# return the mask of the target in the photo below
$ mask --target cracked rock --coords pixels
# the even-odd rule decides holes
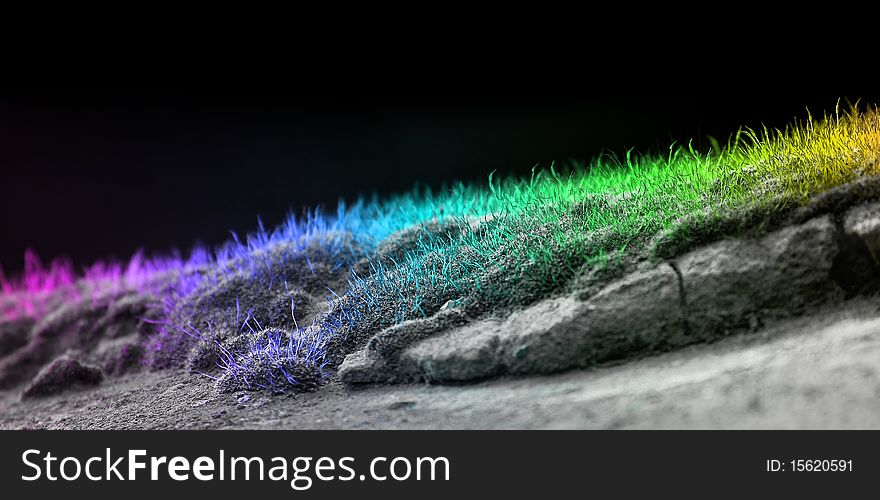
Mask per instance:
[[[756,314],[766,317],[785,317],[816,303],[843,299],[845,293],[833,278],[833,269],[840,250],[837,243],[837,228],[830,216],[823,216],[800,225],[785,228],[759,239],[727,240],[691,252],[677,259],[676,264],[682,274],[684,293],[686,297],[689,325],[694,334],[705,340],[748,326]]]

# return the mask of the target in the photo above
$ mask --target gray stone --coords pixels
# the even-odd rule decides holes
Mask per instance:
[[[832,277],[839,250],[836,235],[837,227],[828,215],[798,225],[785,228],[758,239],[722,241],[689,253],[676,260],[676,265],[682,275],[690,329],[699,339],[709,339],[748,325],[757,314],[763,317],[778,317],[787,316],[824,301],[842,299],[844,294]]]
[[[93,386],[99,384],[104,378],[102,371],[96,367],[82,364],[74,358],[62,357],[55,360],[40,371],[31,383],[24,391],[22,395],[22,399],[51,395],[63,392],[75,386]]]
[[[685,333],[677,277],[673,269],[664,265],[656,269],[635,273],[606,287],[586,302],[570,297],[548,299],[513,313],[503,319],[489,318],[456,328],[424,340],[406,349],[401,357],[400,367],[411,367],[424,379],[437,382],[474,380],[500,374],[548,373],[628,357],[642,352],[690,342]]]
[[[855,236],[861,239],[876,262],[880,262],[880,202],[875,202],[854,207],[847,212],[844,216],[844,230],[849,235]]]
[[[346,356],[342,363],[339,367],[337,373],[339,380],[346,384],[352,385],[384,382],[389,378],[387,372],[386,366],[383,360],[375,355],[370,355],[367,350],[362,349]]]
[[[498,353],[500,324],[497,319],[478,321],[466,326],[453,329],[438,336],[429,338],[406,349],[401,356],[401,365],[410,367],[428,381],[464,381],[480,379],[494,375],[500,368]]]
[[[579,301],[569,298],[546,301],[512,316],[502,329],[502,360],[509,373],[547,373],[629,357],[645,351],[664,349],[670,344],[680,345],[688,342],[684,326],[677,275],[668,265],[663,265],[653,270],[636,272],[607,286],[587,301]]]
[[[447,308],[430,317],[406,321],[382,330],[371,338],[366,345],[366,351],[374,356],[378,356],[390,364],[394,364],[398,362],[401,352],[415,342],[428,338],[440,332],[444,332],[466,323],[467,319],[461,311]]]

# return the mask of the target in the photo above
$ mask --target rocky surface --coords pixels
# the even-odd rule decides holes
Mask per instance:
[[[420,429],[586,428],[591,429],[738,428],[781,429],[880,428],[880,308],[874,299],[854,299],[842,307],[820,310],[809,316],[770,322],[753,333],[737,334],[710,345],[698,345],[613,366],[543,376],[503,377],[466,385],[437,385],[417,384],[371,385],[355,390],[335,381],[319,391],[281,396],[262,393],[218,394],[209,379],[180,372],[151,373],[125,376],[113,384],[103,384],[87,392],[76,392],[22,402],[8,395],[0,397],[0,429],[246,429]]]

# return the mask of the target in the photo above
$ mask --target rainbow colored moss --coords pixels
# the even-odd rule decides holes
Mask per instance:
[[[275,390],[304,383],[292,374],[324,373],[370,334],[410,319],[431,316],[444,307],[458,308],[473,316],[528,303],[564,289],[580,276],[628,259],[653,257],[651,239],[698,214],[719,213],[753,205],[768,210],[804,201],[817,194],[880,170],[880,112],[873,108],[861,113],[855,108],[816,120],[811,116],[782,130],[741,130],[723,147],[713,141],[712,151],[702,152],[688,146],[671,146],[665,155],[602,157],[589,164],[567,169],[534,170],[528,178],[498,180],[491,174],[486,185],[457,184],[440,192],[423,189],[385,199],[361,199],[349,206],[341,201],[334,215],[314,211],[301,218],[292,217],[271,232],[262,226],[242,240],[236,236],[215,250],[195,249],[189,259],[174,256],[147,260],[139,253],[126,265],[98,263],[76,276],[71,265],[62,260],[43,267],[32,253],[27,255],[24,275],[8,280],[0,271],[0,313],[5,320],[42,316],[60,302],[91,301],[93,307],[130,291],[155,297],[163,319],[155,322],[154,351],[190,349],[194,341],[215,349],[216,363],[227,382]],[[314,295],[318,277],[336,283],[320,287],[328,306],[302,328],[292,313],[286,321],[265,311],[276,324],[259,324],[259,329],[242,323],[240,292],[244,289],[259,301],[286,301],[297,307],[296,288],[307,286]],[[686,230],[673,233],[682,241],[691,238]],[[250,341],[242,344],[238,335],[247,335]]]

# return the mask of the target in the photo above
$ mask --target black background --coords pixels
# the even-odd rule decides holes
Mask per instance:
[[[33,248],[45,259],[68,255],[78,266],[105,257],[126,258],[140,247],[152,252],[224,242],[230,229],[242,233],[255,229],[257,214],[270,226],[279,223],[288,212],[321,205],[333,209],[338,198],[350,200],[361,194],[394,194],[420,184],[437,188],[454,180],[483,181],[489,172],[526,174],[534,165],[588,160],[605,151],[663,151],[671,142],[692,140],[705,149],[708,134],[723,140],[740,125],[782,127],[809,108],[816,114],[833,109],[839,97],[877,101],[877,94],[854,85],[792,85],[789,75],[762,75],[761,82],[702,74],[697,77],[679,69],[642,75],[631,73],[644,61],[630,61],[626,67],[585,71],[576,64],[570,68],[518,66],[461,71],[449,67],[414,70],[402,63],[393,74],[365,65],[332,70],[288,66],[280,78],[244,71],[231,74],[166,72],[117,78],[107,67],[84,73],[62,72],[60,78],[41,78],[0,88],[0,235],[0,263],[7,272],[20,270],[24,249]]]

